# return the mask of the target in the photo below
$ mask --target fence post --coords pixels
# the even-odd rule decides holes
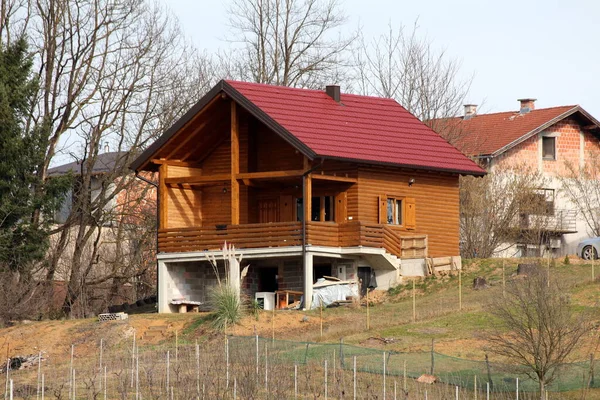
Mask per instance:
[[[457,385],[455,388],[455,399],[458,400],[459,400],[459,388]]]
[[[367,314],[366,329],[369,330],[370,328],[370,323],[369,304],[369,289],[367,286],[366,297],[366,316]]]
[[[462,269],[463,268],[459,269],[459,311],[462,310]]]
[[[432,337],[431,346],[431,358],[430,375],[434,376],[434,340]]]
[[[354,356],[353,359],[353,399],[356,400],[357,398],[357,383],[356,379],[357,377],[357,373],[356,356]]]
[[[325,359],[324,364],[324,388],[325,400],[327,400],[328,396],[328,389],[327,385],[328,381],[327,380],[328,376],[327,359]]]
[[[503,297],[505,297],[505,289],[506,285],[505,276],[505,260],[503,260],[502,265],[502,283]]]
[[[304,365],[308,364],[307,363],[307,356],[309,347],[309,343],[307,341],[306,346],[304,361]]]
[[[478,376],[474,375],[474,399],[477,400],[478,396],[478,390],[477,381],[477,377]]]
[[[294,368],[294,398],[296,399],[298,395],[297,377],[297,366],[295,363]]]
[[[416,322],[416,299],[415,284],[415,280],[413,277],[412,284],[412,292],[413,318],[413,322]]]
[[[403,388],[406,395],[407,389],[407,375],[406,364],[406,360],[404,360],[403,367]]]
[[[519,400],[519,378],[516,378],[516,400]]]
[[[45,387],[44,389],[45,382],[45,378],[44,374],[42,374],[41,379],[41,400],[44,400],[45,396]],[[106,400],[106,396],[105,395],[105,400]]]
[[[386,398],[386,355],[384,351],[383,353],[383,400],[387,399]]]
[[[486,384],[486,391],[487,395],[486,396],[486,400],[489,400],[490,398],[490,384],[488,381]]]
[[[343,338],[344,337],[340,338],[340,364],[342,369],[345,368],[345,364],[343,348]]]
[[[256,341],[256,377],[258,383],[259,375],[259,339],[258,335],[255,335]]]
[[[493,389],[493,384],[491,372],[491,369],[489,361],[488,355],[486,352],[485,356],[485,360],[486,366],[487,371],[488,383],[491,389]]]

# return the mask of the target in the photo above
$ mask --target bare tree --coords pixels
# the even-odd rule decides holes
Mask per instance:
[[[545,399],[546,386],[552,383],[559,371],[559,367],[564,362],[584,336],[593,328],[584,314],[574,315],[567,292],[554,283],[549,285],[545,274],[541,272],[533,274],[525,279],[513,280],[507,284],[505,298],[501,297],[494,301],[491,307],[491,312],[500,322],[499,328],[487,337],[492,352],[505,357],[526,368],[526,373],[533,379],[538,380],[540,391],[540,399]]]
[[[337,29],[345,24],[346,18],[340,7],[337,0],[234,0],[230,9],[230,24],[234,33],[231,41],[241,43],[241,50],[221,56],[226,75],[236,79],[287,86],[317,88],[338,81],[345,72],[344,66],[349,58],[347,53],[357,34],[343,36]]]
[[[568,173],[558,178],[561,182],[562,191],[575,207],[578,212],[583,216],[588,228],[588,233],[594,236],[600,236],[600,158],[597,154],[587,153],[585,166],[581,167],[568,162],[564,163]]]
[[[439,118],[455,116],[460,110],[469,91],[472,78],[461,80],[459,75],[460,69],[459,61],[449,58],[445,51],[436,51],[431,42],[425,38],[420,37],[416,22],[411,31],[403,25],[396,29],[390,24],[386,33],[369,42],[363,37],[356,55],[357,70],[355,74],[359,92],[363,94],[394,98],[409,111],[423,121],[432,121]]]
[[[27,129],[43,129],[47,138],[45,161],[38,174],[42,181],[48,180],[49,165],[57,160],[75,160],[79,162],[75,175],[72,212],[54,231],[53,249],[44,268],[45,279],[52,282],[60,271],[60,278],[67,280],[67,295],[62,310],[67,314],[87,286],[137,276],[143,263],[118,267],[107,258],[112,252],[102,248],[109,241],[114,242],[121,254],[132,251],[141,254],[145,251],[119,249],[123,239],[136,230],[124,214],[127,207],[136,208],[152,190],[127,201],[131,204],[117,206],[119,195],[131,189],[137,183],[128,167],[139,151],[169,126],[211,86],[212,64],[207,56],[196,51],[186,43],[175,20],[159,6],[136,0],[28,0],[0,0],[0,36],[6,43],[19,32],[26,32],[32,44],[34,63],[40,88],[27,119]],[[116,156],[110,167],[99,175],[96,168],[103,147],[108,143]],[[67,270],[58,271],[61,259],[69,259]],[[48,218],[36,212],[31,219]],[[106,259],[103,268],[99,267],[102,257]],[[112,239],[107,241],[108,230]]]
[[[468,258],[487,258],[493,256],[504,247],[511,246],[524,239],[523,234],[530,231],[536,233],[543,231],[544,226],[548,223],[548,219],[532,217],[530,222],[529,215],[541,215],[541,211],[535,206],[544,204],[531,202],[531,198],[536,198],[537,189],[544,186],[543,179],[539,173],[529,172],[522,168],[516,168],[515,170],[495,171],[482,178],[466,176],[460,178],[460,223],[461,255]],[[527,227],[523,226],[523,219],[527,216]],[[527,239],[533,238],[533,234],[528,234]]]

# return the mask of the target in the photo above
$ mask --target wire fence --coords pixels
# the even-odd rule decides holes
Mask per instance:
[[[100,343],[93,355],[78,356],[78,346],[73,346],[68,361],[49,359],[26,370],[8,371],[5,383],[5,399],[238,399],[338,398],[343,399],[411,399],[472,398],[474,392],[481,398],[510,399],[518,392],[522,399],[535,398],[538,385],[519,368],[499,363],[461,359],[434,352],[407,352],[385,351],[340,343],[320,343],[265,339],[258,337],[229,337],[198,344],[165,343],[159,346],[138,347],[133,338],[129,346]],[[600,387],[593,377],[593,362],[564,364],[557,373],[557,379],[547,388],[551,393]],[[423,385],[416,382],[418,376],[432,373],[442,385]]]

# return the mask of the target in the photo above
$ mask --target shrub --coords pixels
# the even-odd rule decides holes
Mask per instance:
[[[227,327],[238,323],[242,317],[243,312],[238,294],[234,288],[227,284],[223,284],[215,287],[210,293],[210,304],[214,312],[214,317],[213,324],[214,328],[223,331]]]
[[[566,255],[563,262],[564,265],[570,265],[570,260],[568,256],[569,255]]]

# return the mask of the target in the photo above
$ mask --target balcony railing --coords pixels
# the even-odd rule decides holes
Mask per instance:
[[[238,248],[254,248],[296,246],[302,245],[302,222],[281,222],[272,223],[233,225],[219,225],[211,227],[172,228],[159,230],[158,245],[160,252],[182,252],[212,250],[220,249],[225,241],[233,244]],[[401,234],[388,225],[376,224],[367,224],[355,221],[341,224],[326,222],[306,222],[306,239],[307,245],[334,247],[354,247],[359,246],[379,248],[383,248],[389,253],[400,258],[418,258],[427,256],[427,235]]]
[[[577,232],[576,223],[577,211],[564,209],[556,209],[552,215],[523,214],[519,215],[515,225],[522,229],[561,233],[572,233]]]

